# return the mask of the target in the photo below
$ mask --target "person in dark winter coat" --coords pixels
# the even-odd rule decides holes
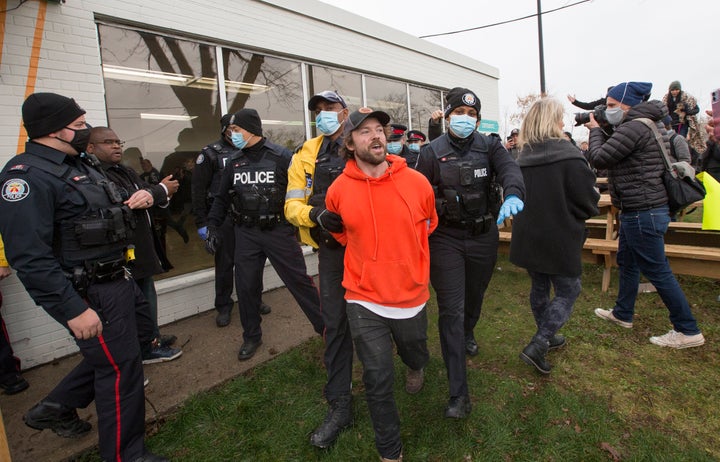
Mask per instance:
[[[669,311],[673,329],[664,335],[650,338],[651,343],[672,348],[685,348],[699,346],[705,342],[685,296],[671,270],[665,254],[664,239],[670,220],[667,194],[662,178],[665,167],[662,153],[652,129],[637,119],[646,118],[655,123],[669,152],[669,141],[662,122],[667,112],[666,106],[659,101],[647,101],[653,84],[642,82],[625,82],[615,86],[608,92],[606,117],[616,128],[607,141],[593,115],[586,125],[590,130],[590,161],[597,168],[607,168],[612,204],[620,210],[620,226],[617,259],[619,270],[619,286],[617,298],[613,310],[595,309],[597,316],[626,328],[632,328],[632,321],[641,273],[653,284]]]
[[[563,106],[557,99],[544,98],[535,102],[524,119],[518,142],[519,152],[518,163],[521,169],[526,189],[525,211],[513,218],[510,262],[526,269],[533,280],[529,299],[537,330],[531,341],[521,354],[521,359],[546,375],[552,367],[544,358],[549,348],[558,348],[565,344],[565,338],[557,333],[570,317],[574,303],[581,291],[582,251],[585,235],[585,220],[599,213],[597,205],[600,195],[595,186],[595,176],[580,150],[563,136]],[[551,285],[555,291],[555,298],[550,298]]]

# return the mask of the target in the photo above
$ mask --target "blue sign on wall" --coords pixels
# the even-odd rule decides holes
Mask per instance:
[[[499,133],[499,125],[498,121],[481,119],[480,124],[478,131],[486,133]]]

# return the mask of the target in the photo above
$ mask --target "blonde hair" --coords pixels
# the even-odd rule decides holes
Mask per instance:
[[[550,97],[545,97],[536,101],[530,108],[522,123],[518,139],[518,149],[521,150],[527,145],[537,144],[552,139],[566,139],[561,122],[563,121],[564,111],[562,103],[557,99]]]

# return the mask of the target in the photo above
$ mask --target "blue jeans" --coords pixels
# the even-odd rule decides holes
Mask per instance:
[[[675,330],[687,335],[700,334],[696,321],[691,312],[689,304],[678,282],[671,271],[664,249],[664,235],[667,230],[670,219],[668,206],[642,211],[624,212],[620,214],[619,246],[617,256],[619,271],[619,290],[613,313],[616,318],[628,322],[632,322],[641,273],[653,284],[670,313],[670,320]]]
[[[403,450],[400,435],[400,419],[393,393],[394,373],[394,359],[393,339],[399,355],[404,363],[413,370],[420,370],[427,364],[429,357],[427,346],[427,319],[426,308],[411,319],[388,319],[378,315],[358,304],[347,302],[347,315],[357,355],[363,365],[363,380],[366,390],[366,398],[375,434],[376,447],[382,458],[397,459]]]

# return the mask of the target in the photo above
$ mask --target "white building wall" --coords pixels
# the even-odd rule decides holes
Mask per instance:
[[[164,33],[169,33],[307,61],[446,88],[461,86],[472,89],[481,98],[483,118],[497,120],[499,112],[497,89],[498,69],[409,35],[313,0],[234,0],[230,2],[187,0],[69,0],[64,4],[40,1],[26,3],[6,13],[0,62],[0,165],[4,165],[17,151],[21,133],[21,106],[28,91],[50,91],[74,97],[87,112],[87,119],[95,124],[107,124],[96,19],[112,23],[129,24]],[[31,300],[14,274],[0,283],[4,299],[3,314],[16,355],[20,357],[25,368],[45,363],[74,352],[76,348],[68,333]],[[213,270],[207,270],[158,282],[159,306],[159,321],[161,325],[213,308]],[[36,32],[40,33],[41,45],[35,83],[29,78],[32,50]],[[266,271],[265,289],[271,289],[281,285],[273,271]],[[317,274],[315,255],[307,256],[309,273]],[[44,26],[40,29],[38,12],[45,8]]]

